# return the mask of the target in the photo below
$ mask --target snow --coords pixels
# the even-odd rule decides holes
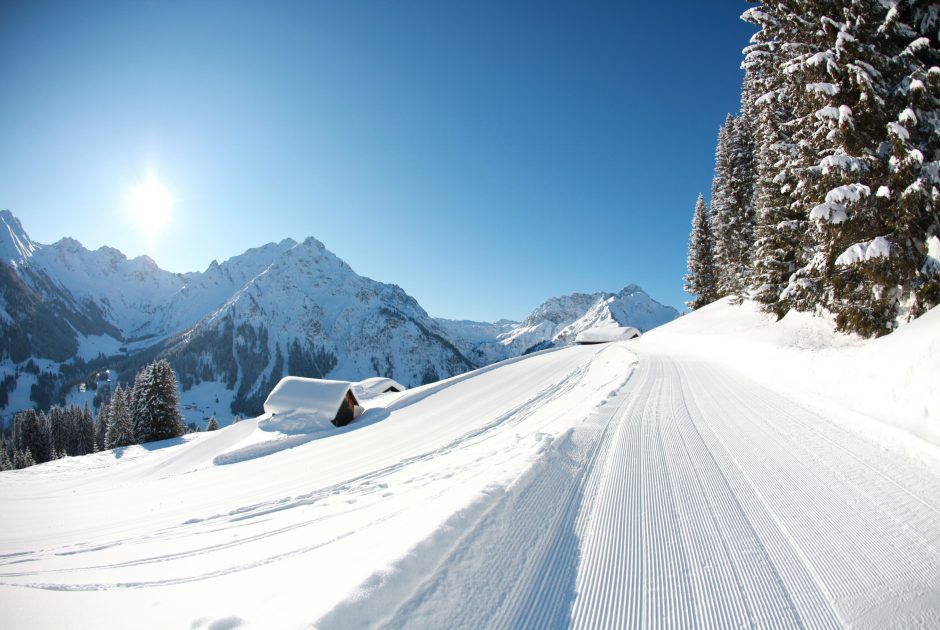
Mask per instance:
[[[836,258],[835,263],[838,266],[846,266],[878,258],[888,258],[891,254],[891,248],[890,243],[886,238],[879,236],[872,240],[854,244],[848,248]]]
[[[288,376],[282,378],[270,393],[264,403],[265,414],[308,414],[332,421],[352,386],[350,382]]]
[[[381,395],[385,393],[391,388],[400,392],[406,390],[406,387],[390,378],[382,377],[372,377],[353,384],[353,391],[357,398],[361,400]]]
[[[809,392],[832,400],[845,407],[909,431],[940,446],[940,389],[935,386],[940,371],[940,309],[936,308],[887,336],[867,341],[835,332],[831,320],[806,313],[791,312],[778,322],[760,311],[755,303],[748,301],[737,307],[723,299],[655,331],[644,335],[643,343],[663,344],[737,368],[768,385],[785,385],[787,391]]]
[[[79,347],[77,356],[87,361],[97,358],[101,355],[108,356],[113,356],[118,355],[123,344],[119,341],[108,335],[84,335],[78,334]]]
[[[19,220],[9,210],[0,210],[0,261],[10,264],[16,267],[25,263],[37,249],[37,245],[32,241],[23,229]]]
[[[4,606],[4,627],[58,627],[94,618],[96,628],[123,627],[129,618],[142,627],[193,627],[235,617],[254,627],[296,627],[314,622],[370,579],[391,568],[452,518],[482,501],[499,496],[580,422],[594,413],[629,378],[632,354],[617,345],[576,347],[541,354],[407,392],[408,397],[389,409],[374,408],[346,427],[313,435],[258,441],[260,421],[247,420],[215,432],[195,434],[166,445],[158,443],[65,460],[0,475],[0,499],[6,518],[0,542],[0,598],[17,606]],[[10,560],[27,560],[26,564],[7,565]]]
[[[809,218],[813,220],[823,220],[834,224],[838,224],[847,220],[847,216],[844,205],[837,203],[826,202],[816,206],[810,211]]]
[[[870,188],[862,184],[854,183],[837,187],[826,193],[826,201],[832,203],[849,203],[856,202],[870,194]]]
[[[600,326],[582,331],[576,337],[576,343],[581,344],[606,343],[628,340],[640,336],[640,331],[634,327],[611,326]]]
[[[905,127],[898,123],[894,122],[889,122],[887,125],[889,132],[904,141],[909,140],[910,136],[909,132]]]
[[[825,82],[821,82],[817,83],[811,83],[806,85],[806,91],[832,96],[838,94],[840,90],[838,86],[834,84]]]
[[[936,627],[940,619],[940,560],[935,551],[940,502],[940,390],[940,310],[934,310],[883,339],[868,341],[836,334],[830,321],[792,312],[778,323],[747,301],[737,306],[723,299],[628,342],[566,347],[518,358],[440,382],[368,400],[365,414],[345,428],[292,435],[267,426],[270,414],[207,433],[1,473],[0,590],[5,628],[110,627],[271,627],[691,627]]]
[[[843,155],[831,155],[823,158],[820,162],[820,166],[824,174],[828,174],[831,170],[836,169],[851,171],[862,171],[867,170],[867,164],[863,159],[851,156]]]
[[[927,253],[925,262],[923,268],[923,273],[940,273],[940,238],[934,235],[927,238],[926,243],[926,247]]]
[[[909,125],[917,125],[917,117],[913,110],[909,108],[905,108],[898,116],[898,122]]]

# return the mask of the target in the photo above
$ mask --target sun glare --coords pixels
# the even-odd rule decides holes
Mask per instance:
[[[152,173],[146,181],[133,187],[129,190],[126,209],[128,213],[146,235],[151,238],[155,237],[170,221],[173,201],[171,194]]]

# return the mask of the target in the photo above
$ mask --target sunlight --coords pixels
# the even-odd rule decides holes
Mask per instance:
[[[152,172],[145,181],[129,189],[126,211],[149,238],[155,237],[170,221],[173,198],[167,189]]]

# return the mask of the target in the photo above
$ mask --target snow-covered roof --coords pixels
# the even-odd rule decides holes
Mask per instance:
[[[265,413],[280,414],[301,412],[302,413],[314,413],[330,420],[334,418],[351,386],[350,382],[288,376],[281,379],[271,392],[265,401],[263,406]]]
[[[358,398],[366,398],[376,396],[386,392],[391,388],[393,388],[398,391],[405,391],[407,388],[391,378],[381,377],[372,377],[353,384],[353,391]]]
[[[599,343],[603,343],[627,340],[640,336],[640,331],[633,327],[609,326],[602,326],[588,329],[579,333],[576,338],[576,343],[582,344]]]

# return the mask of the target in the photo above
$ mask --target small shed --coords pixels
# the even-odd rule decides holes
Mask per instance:
[[[350,382],[288,376],[281,379],[266,399],[263,406],[265,412],[272,414],[315,414],[322,419],[329,420],[334,426],[344,426],[357,417],[362,410]]]
[[[584,345],[622,341],[634,338],[640,336],[640,331],[633,327],[611,326],[602,326],[585,330],[578,334],[575,340],[577,344]]]
[[[391,378],[381,377],[372,377],[353,384],[353,390],[359,398],[369,398],[391,392],[401,392],[406,390],[407,388]]]

